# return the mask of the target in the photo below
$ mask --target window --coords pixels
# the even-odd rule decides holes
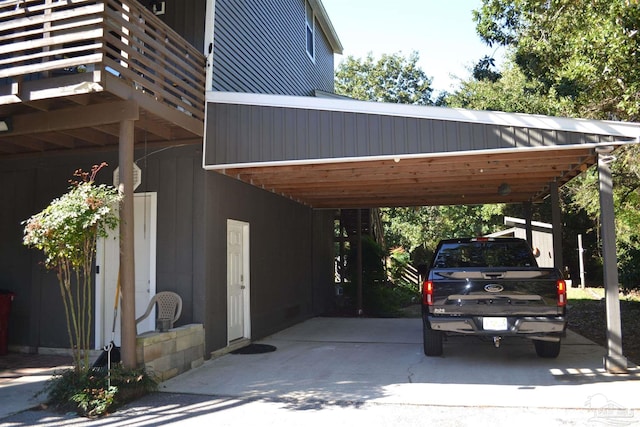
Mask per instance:
[[[313,61],[315,58],[315,48],[314,50],[315,42],[314,44],[315,30],[314,13],[308,0],[305,1],[306,13],[306,49],[307,53]]]
[[[491,267],[533,267],[537,266],[535,259],[533,258],[530,250],[524,242],[503,242],[496,241],[492,242],[444,243],[438,253],[434,264],[435,268]]]

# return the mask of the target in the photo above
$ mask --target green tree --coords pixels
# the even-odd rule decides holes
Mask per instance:
[[[471,236],[495,230],[501,222],[501,205],[489,205],[485,206],[457,206],[390,208],[382,209],[385,239],[389,247],[402,247],[412,252],[413,263],[425,263],[440,238],[466,235]],[[400,54],[383,55],[378,61],[370,54],[364,59],[349,57],[337,68],[335,85],[337,93],[361,100],[422,105],[432,105],[431,94],[431,81],[417,64],[419,56],[414,52],[405,58]],[[486,59],[485,68],[492,65],[491,59]]]
[[[508,91],[503,90],[506,86],[506,76],[492,84],[473,81],[462,85],[467,91],[448,98],[450,105],[461,105],[479,108],[498,105],[504,111],[517,111],[576,117],[638,121],[640,114],[640,70],[638,53],[640,32],[640,6],[637,0],[556,0],[544,2],[536,0],[484,0],[481,8],[474,12],[478,33],[487,44],[505,46],[511,56],[514,69],[508,72],[520,73],[519,82]],[[637,249],[640,236],[638,217],[640,210],[640,147],[633,145],[622,147],[616,151],[617,161],[613,163],[614,193],[619,264],[623,286],[627,288],[640,287],[640,254]],[[586,214],[595,219],[593,229],[596,233],[599,212],[596,171],[590,170],[565,186],[563,195],[567,210],[577,218]],[[513,93],[522,96],[520,103],[513,97]]]
[[[417,265],[429,262],[433,250],[440,239],[464,236],[475,236],[487,234],[496,231],[501,227],[505,205],[489,204],[485,205],[438,206],[389,208],[383,210],[383,222],[385,226],[385,239],[391,247],[401,246],[409,250],[412,254],[412,262]]]
[[[120,197],[117,190],[111,186],[94,184],[96,174],[106,163],[92,167],[91,174],[77,170],[75,174],[81,180],[74,182],[68,192],[50,203],[44,210],[25,221],[24,237],[23,241],[25,245],[44,251],[46,267],[56,272],[64,305],[69,340],[72,349],[76,374],[81,375],[89,370],[90,337],[92,321],[92,267],[95,255],[97,237],[106,237],[108,229],[112,229],[118,224],[117,207]]]
[[[476,78],[460,82],[459,90],[448,95],[446,99],[446,105],[450,107],[495,111],[515,112],[556,116],[567,116],[572,114],[573,102],[569,99],[557,96],[553,90],[545,93],[542,86],[539,82],[527,79],[523,72],[513,62],[507,61],[504,66],[499,79],[480,79]]]
[[[340,63],[335,75],[335,92],[355,99],[380,102],[400,103],[422,105],[432,105],[431,94],[432,96],[431,80],[417,64],[419,57],[418,52],[413,52],[407,57],[402,56],[401,53],[389,54],[383,54],[379,59],[375,59],[371,53],[365,58],[360,59],[350,56]]]
[[[482,39],[490,45],[496,44],[505,46],[513,52],[514,61],[527,78],[542,84],[546,92],[554,91],[558,97],[570,97],[574,102],[575,116],[594,118],[637,121],[640,110],[640,72],[638,52],[640,40],[640,8],[637,0],[555,0],[551,1],[527,0],[483,0],[483,5],[474,14],[478,32]]]
[[[474,66],[472,74],[474,78],[479,81],[487,80],[488,81],[495,82],[500,79],[502,75],[496,68],[495,63],[495,59],[486,55]]]

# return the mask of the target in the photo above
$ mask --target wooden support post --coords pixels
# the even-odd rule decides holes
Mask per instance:
[[[360,316],[363,314],[363,262],[362,227],[362,217],[361,219],[362,210],[357,208],[357,230],[356,234],[357,238],[357,315]]]
[[[562,238],[563,232],[558,186],[555,181],[549,184],[549,188],[551,200],[552,220],[553,247],[554,257],[554,267],[560,270],[561,272],[564,271]]]
[[[135,312],[135,271],[134,248],[134,217],[133,188],[134,138],[134,120],[124,120],[120,122],[119,139],[119,191],[123,196],[120,206],[120,279],[122,296],[121,329],[121,356],[124,367],[132,369],[136,367],[136,335]]]
[[[533,244],[532,221],[532,204],[529,200],[529,202],[523,202],[523,208],[525,223],[525,229],[526,239],[529,245],[532,249],[534,248]]]
[[[338,272],[340,275],[340,285],[342,289],[344,289],[345,283],[345,278],[346,272],[345,265],[345,240],[344,213],[343,209],[340,209],[339,226],[339,267]]]

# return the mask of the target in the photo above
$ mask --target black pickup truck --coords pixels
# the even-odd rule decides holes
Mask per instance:
[[[556,358],[560,351],[561,339],[566,333],[566,285],[559,270],[552,268],[539,268],[530,247],[525,240],[514,238],[465,238],[444,240],[438,244],[431,264],[427,270],[422,292],[423,341],[425,356],[440,356],[443,352],[443,335],[448,334],[461,334],[488,337],[498,348],[503,337],[518,336],[532,339],[538,356],[548,358]]]

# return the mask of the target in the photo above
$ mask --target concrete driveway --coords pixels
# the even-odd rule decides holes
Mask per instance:
[[[580,336],[570,332],[557,359],[537,358],[532,342],[521,339],[504,339],[499,349],[490,342],[471,337],[454,337],[445,342],[443,357],[426,358],[422,350],[422,327],[419,319],[315,318],[260,341],[277,347],[276,352],[251,355],[226,355],[162,384],[160,390],[168,392],[264,399],[284,399],[294,404],[306,405],[310,402],[333,404],[344,402],[442,406],[566,408],[575,409],[619,408],[631,411],[640,410],[640,371],[634,366],[628,375],[616,376],[608,374],[602,370],[603,348]]]
[[[103,419],[91,420],[39,410],[31,410],[0,418],[0,425],[53,427],[136,426],[144,427],[169,426],[315,426],[330,427],[359,425],[416,427],[426,425],[449,426],[511,426],[515,424],[563,426],[606,425],[640,425],[640,370],[634,365],[629,374],[614,376],[602,371],[603,348],[570,331],[558,359],[538,359],[531,342],[518,339],[504,340],[499,350],[491,342],[470,338],[457,337],[445,342],[444,357],[428,358],[422,354],[421,319],[314,318],[260,341],[278,347],[275,352],[249,355],[227,355],[205,362],[202,366],[161,384],[159,393],[148,395]]]

